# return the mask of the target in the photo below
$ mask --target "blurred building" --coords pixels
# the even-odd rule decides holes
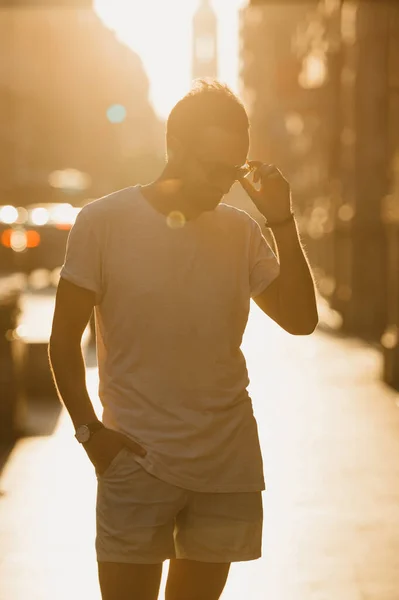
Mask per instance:
[[[193,38],[192,61],[192,75],[193,79],[209,77],[214,78],[218,78],[218,44],[217,21],[216,13],[210,3],[210,0],[200,0],[200,4],[194,16],[193,23]]]
[[[317,102],[317,110],[323,124],[324,136],[315,133],[327,163],[317,194],[308,189],[309,202],[305,229],[312,262],[316,265],[320,292],[329,298],[330,304],[342,316],[342,327],[346,332],[379,342],[386,327],[388,316],[389,279],[388,233],[383,217],[385,202],[393,177],[393,161],[398,141],[396,130],[399,116],[396,87],[399,58],[397,41],[399,34],[399,6],[386,0],[374,4],[363,0],[356,1],[320,0],[315,11],[309,13],[301,26],[303,31],[301,52],[303,64],[314,61],[314,48],[319,47],[325,75],[320,89],[324,91],[324,102]]]
[[[151,178],[158,170],[163,151],[163,127],[150,105],[148,97],[149,84],[140,59],[107,28],[93,10],[85,8],[35,8],[3,9],[0,13],[1,86],[0,90],[1,122],[1,158],[0,204],[25,204],[33,202],[63,201],[97,197],[118,188]]]
[[[308,87],[300,84],[304,80],[302,59],[296,47],[298,27],[310,10],[315,7],[316,2],[278,2],[267,0],[248,1],[240,11],[240,95],[249,114],[251,125],[251,140],[250,157],[254,159],[277,165],[289,180],[293,189],[294,205],[298,218],[307,213],[309,202],[309,188],[320,190],[326,167],[326,156],[322,149],[322,140],[313,134],[325,130],[318,113],[317,108],[324,93],[318,86]]]
[[[291,3],[256,0],[248,3],[240,12],[240,71],[241,95],[250,115],[251,125],[251,154],[267,161],[272,160],[286,170],[289,166],[292,155],[300,155],[300,149],[291,142],[301,138],[304,146],[306,141],[302,137],[304,126],[298,114],[299,107],[308,106],[308,100],[305,92],[298,82],[302,64],[293,52],[294,37],[298,24],[312,6],[312,2]]]
[[[342,329],[348,333],[381,343],[385,353],[385,379],[399,386],[399,82],[399,4],[388,0],[373,2],[362,0],[322,0],[306,3],[259,1],[251,1],[241,11],[241,70],[242,94],[250,114],[252,125],[252,157],[279,164],[290,179],[296,211],[299,217],[301,233],[316,276],[319,289],[339,315]]]

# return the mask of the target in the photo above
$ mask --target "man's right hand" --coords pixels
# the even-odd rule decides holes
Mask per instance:
[[[128,447],[133,452],[141,456],[146,456],[146,450],[122,433],[103,427],[92,435],[89,441],[83,444],[89,458],[96,470],[97,474],[101,476],[106,470],[116,456],[124,447]]]

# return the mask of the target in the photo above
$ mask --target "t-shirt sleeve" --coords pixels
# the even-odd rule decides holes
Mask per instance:
[[[92,291],[96,293],[97,298],[101,297],[102,289],[102,278],[101,255],[99,243],[90,221],[85,213],[85,209],[81,210],[69,234],[67,243],[65,260],[61,270],[60,276],[74,284]]]
[[[251,218],[251,232],[249,252],[249,263],[250,293],[252,298],[254,298],[262,293],[278,276],[280,272],[280,266],[277,258],[264,236],[259,225],[255,220]]]

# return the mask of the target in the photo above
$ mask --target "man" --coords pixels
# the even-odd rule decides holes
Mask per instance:
[[[158,179],[149,185],[129,187],[93,202],[82,209],[71,232],[58,290],[49,353],[56,384],[75,427],[77,437],[95,468],[98,482],[96,547],[102,600],[155,600],[158,596],[163,561],[170,559],[166,600],[217,600],[224,589],[231,562],[257,559],[261,556],[263,468],[255,418],[247,391],[248,373],[240,347],[247,320],[251,296],[266,314],[292,335],[311,335],[318,322],[313,279],[298,236],[288,183],[275,167],[247,161],[249,145],[249,122],[243,105],[227,87],[215,82],[200,81],[173,109],[167,122],[167,165]],[[100,394],[103,410],[102,423],[97,418],[86,390],[81,338],[94,306],[96,312]],[[247,213],[219,202],[238,179],[271,226],[278,250],[278,260],[261,233],[260,227]],[[245,176],[252,171],[261,189],[256,189]]]

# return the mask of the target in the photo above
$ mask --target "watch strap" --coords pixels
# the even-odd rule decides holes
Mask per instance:
[[[283,226],[293,221],[295,216],[295,215],[293,211],[291,211],[290,215],[284,219],[278,222],[271,222],[266,219],[266,227],[271,228],[273,228]]]
[[[101,421],[95,421],[88,424],[87,425],[88,428],[91,434],[92,434],[105,427]]]

